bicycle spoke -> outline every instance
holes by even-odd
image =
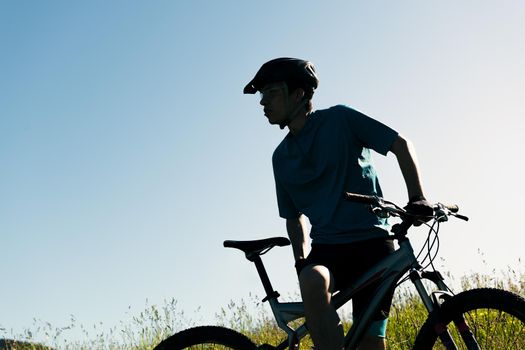
[[[498,349],[515,350],[520,350],[525,349],[525,325],[522,321],[507,313],[498,310],[490,309],[477,309],[463,314],[466,321],[478,344],[480,349],[485,350],[494,350]],[[463,340],[457,327],[451,322],[448,327],[450,333],[459,350],[470,350]],[[434,346],[434,349],[446,349],[443,345],[439,343]]]
[[[202,344],[194,345],[190,347],[189,347],[185,349],[192,350],[224,350],[233,349],[233,348],[220,344],[216,344],[211,343],[207,344]]]

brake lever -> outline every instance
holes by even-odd
[[[374,214],[378,217],[384,219],[388,218],[391,216],[389,212],[383,208],[379,207],[375,207],[371,206],[370,210],[371,210],[373,214]]]
[[[448,221],[448,216],[450,213],[449,211],[445,209],[443,205],[438,204],[438,206],[434,208],[434,212],[435,220],[438,222],[444,222]]]
[[[434,209],[436,218],[439,222],[443,222],[448,220],[448,216],[452,215],[453,216],[459,219],[466,221],[470,220],[469,219],[468,217],[457,213],[458,209],[457,210],[457,206],[451,206],[455,208],[455,210],[449,209],[452,208],[441,203],[438,203],[436,207]],[[441,220],[442,216],[444,218]]]

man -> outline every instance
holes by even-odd
[[[278,58],[265,63],[244,89],[245,94],[261,93],[260,103],[270,124],[280,125],[281,129],[288,127],[289,132],[275,151],[272,157],[280,217],[286,218],[286,226],[292,245],[305,311],[306,321],[316,348],[320,350],[343,349],[343,329],[335,309],[330,304],[331,294],[349,283],[378,261],[394,250],[392,241],[383,239],[389,234],[387,222],[371,213],[366,205],[344,201],[343,192],[382,196],[376,173],[372,165],[370,149],[384,155],[390,151],[395,154],[407,186],[410,209],[429,212],[430,208],[424,197],[414,148],[409,141],[387,126],[353,109],[341,105],[322,110],[313,110],[311,99],[319,82],[312,62],[294,58]],[[383,303],[358,350],[386,349],[385,339],[386,325],[392,296]],[[367,307],[368,298],[376,287],[372,285],[353,299],[353,316],[358,316]],[[305,215],[312,225],[310,236],[312,240],[311,251],[307,255],[307,241],[305,225]]]

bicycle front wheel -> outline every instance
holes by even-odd
[[[202,326],[185,330],[177,333],[164,340],[153,349],[156,350],[174,350],[191,349],[224,350],[228,349],[243,350],[255,350],[256,346],[251,340],[242,334],[228,328],[213,326]]]
[[[463,292],[451,298],[443,303],[439,310],[432,312],[417,336],[414,349],[419,350],[439,349],[498,350],[502,349],[511,350],[520,350],[525,349],[525,300],[516,294],[496,289],[481,288]]]

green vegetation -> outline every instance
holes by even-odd
[[[8,345],[7,349],[26,350],[49,349],[39,345],[27,344],[41,342],[54,349],[79,350],[105,349],[112,350],[150,350],[163,339],[180,330],[197,325],[194,321],[178,308],[177,301],[173,299],[165,302],[163,306],[148,306],[129,322],[123,323],[107,332],[97,330],[102,324],[87,328],[77,324],[73,316],[68,327],[54,328],[49,323],[36,321],[33,329],[18,335],[9,333],[0,325],[0,338],[16,339],[21,342]],[[258,344],[265,343],[275,345],[284,340],[284,333],[276,326],[267,304],[261,303],[259,297],[251,296],[249,301],[232,302],[221,310],[216,316],[216,324],[232,328],[245,334]],[[426,311],[408,284],[397,289],[391,314],[388,330],[389,350],[411,349],[416,335],[426,316]],[[458,283],[459,287],[454,289],[461,290],[479,287],[495,287],[509,290],[525,296],[525,273],[519,273],[510,268],[505,272],[486,275],[475,273],[462,278]],[[83,334],[81,341],[67,341],[67,333],[74,330]],[[308,338],[301,342],[301,349],[311,349],[311,343]],[[341,314],[346,329],[350,326],[350,315]],[[0,339],[0,350],[2,344]]]

